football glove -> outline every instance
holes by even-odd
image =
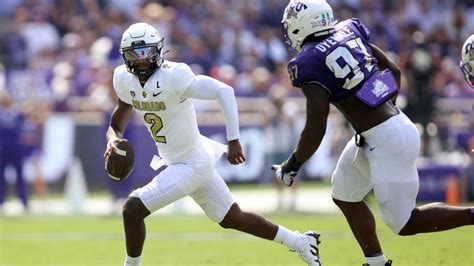
[[[293,152],[289,159],[284,162],[280,165],[274,165],[270,168],[275,171],[276,175],[275,176],[278,181],[288,186],[292,185],[301,165],[298,161],[297,163],[294,153]]]
[[[272,165],[271,169],[274,170],[276,175],[275,176],[278,181],[288,186],[290,186],[292,185],[297,174],[297,172],[293,171],[288,172],[284,172],[283,164],[279,165]]]

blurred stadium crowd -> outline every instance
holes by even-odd
[[[123,63],[118,49],[122,32],[132,23],[142,21],[155,25],[165,38],[165,59],[189,63],[196,74],[206,74],[232,85],[240,101],[251,98],[273,99],[273,112],[261,107],[268,119],[266,126],[277,128],[279,123],[291,125],[290,119],[281,118],[280,122],[276,121],[286,98],[302,98],[300,92],[292,88],[286,69],[286,63],[291,56],[282,40],[280,25],[282,13],[288,1],[274,0],[198,0],[165,0],[161,1],[141,0],[3,0],[0,4],[0,61],[3,65],[0,81],[1,109],[13,105],[24,114],[30,129],[40,131],[50,112],[99,112],[105,115],[111,112],[116,100],[112,85],[113,68]],[[404,75],[400,105],[420,127],[426,145],[422,154],[432,158],[442,151],[463,153],[463,166],[468,165],[468,142],[474,136],[472,108],[474,92],[464,81],[458,65],[462,43],[474,30],[474,0],[385,0],[381,1],[359,0],[329,0],[339,20],[358,16],[371,32],[374,43],[389,53],[401,68]],[[286,155],[292,143],[276,152],[278,158]],[[41,140],[30,138],[25,144],[41,147]],[[350,134],[339,133],[336,137],[344,141]],[[334,159],[342,147],[336,146]],[[2,135],[2,141],[11,142]]]
[[[266,96],[272,85],[281,84],[291,91],[286,72],[286,63],[289,56],[281,38],[280,21],[286,1],[270,0],[217,1],[198,1],[186,0],[164,1],[136,0],[8,0],[2,1],[0,34],[2,38],[0,56],[10,78],[8,84],[11,90],[17,89],[22,82],[33,79],[35,83],[24,94],[16,93],[16,97],[34,97],[52,101],[55,110],[71,110],[72,106],[64,105],[64,100],[69,96],[97,96],[96,108],[106,109],[111,107],[109,90],[100,87],[110,87],[111,70],[122,61],[118,49],[122,32],[133,22],[144,21],[156,26],[165,37],[167,53],[166,59],[186,62],[192,65],[197,73],[205,73],[231,83],[239,96]],[[474,93],[467,88],[457,67],[460,48],[466,37],[474,31],[474,1],[427,0],[379,1],[358,0],[342,1],[331,1],[337,16],[341,20],[352,17],[359,17],[371,31],[373,42],[384,50],[391,52],[407,77],[409,83],[403,86],[408,94],[423,90],[418,97],[408,97],[410,105],[414,100],[426,105],[435,97],[474,97]],[[27,79],[25,71],[43,72],[44,80],[37,80],[33,77]]]

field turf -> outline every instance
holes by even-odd
[[[22,216],[20,217],[0,217],[0,265],[123,265],[125,252],[121,217],[50,217]],[[296,253],[289,252],[286,247],[237,232],[223,229],[203,216],[153,216],[147,219],[147,238],[142,259],[142,266],[153,265],[303,265]],[[408,237],[395,236],[379,218],[378,229],[385,253],[390,258],[394,260],[394,265],[451,265],[455,266],[474,265],[474,229],[470,227],[434,234],[426,234]],[[284,213],[268,215],[269,219],[293,229],[303,231],[312,228],[322,233],[321,255],[324,265],[361,265],[365,260],[343,217],[337,214],[325,215]]]

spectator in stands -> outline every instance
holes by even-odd
[[[291,148],[295,146],[298,136],[294,129],[294,124],[295,108],[291,108],[291,107],[286,99],[288,89],[280,85],[273,85],[269,91],[269,96],[271,103],[268,110],[265,111],[265,121],[264,126],[265,130],[266,150],[266,161],[265,165],[270,165],[278,163],[285,160],[288,154],[292,152]],[[273,180],[273,183],[278,192],[278,210],[286,210],[293,211],[295,207],[297,192],[297,185],[292,186],[289,197],[286,197],[285,192],[284,185],[276,180],[272,172],[268,172],[268,176],[265,177],[263,181]]]
[[[46,51],[53,51],[59,46],[60,38],[59,34],[55,25],[48,22],[45,14],[37,10],[30,12],[31,19],[22,26],[21,32],[26,41],[27,47],[27,52],[29,57],[32,58]]]
[[[24,179],[23,170],[23,156],[21,147],[21,131],[24,120],[22,113],[17,110],[13,100],[7,90],[0,91],[0,206],[2,206],[6,198],[7,189],[6,170],[5,172],[7,166],[12,166],[16,174],[16,192],[25,210],[28,210],[28,192],[27,185]]]
[[[125,4],[115,5],[109,1],[78,1],[71,5],[65,5],[61,2],[49,1],[36,1],[32,2],[16,1],[8,4],[0,19],[6,26],[0,29],[0,36],[8,35],[8,42],[0,52],[0,58],[4,58],[8,69],[19,68],[26,68],[28,63],[47,68],[52,66],[45,64],[35,56],[25,56],[21,51],[27,51],[29,55],[43,54],[49,60],[56,55],[62,55],[65,50],[71,49],[66,46],[59,46],[59,38],[71,34],[79,35],[81,42],[78,54],[84,54],[81,61],[74,63],[75,72],[73,79],[73,91],[84,97],[84,89],[93,81],[88,72],[92,64],[88,63],[88,52],[93,42],[101,37],[106,36],[116,43],[125,26],[139,18],[157,26],[161,31],[170,33],[169,46],[176,46],[174,60],[193,62],[204,68],[205,74],[222,64],[232,64],[238,72],[250,73],[254,69],[261,66],[271,69],[278,68],[278,64],[285,55],[281,51],[282,42],[279,33],[279,16],[285,4],[279,1],[272,0],[232,2],[224,3],[212,1],[197,2],[189,1],[163,1],[158,4],[147,1],[136,0]],[[434,66],[439,66],[443,59],[458,57],[451,51],[457,51],[461,42],[466,35],[474,31],[474,23],[468,19],[474,11],[472,3],[461,1],[381,1],[383,2],[333,0],[337,16],[341,19],[355,16],[362,17],[373,34],[374,42],[383,48],[388,48],[389,52],[400,53],[401,66],[415,72],[416,78],[421,75],[417,64],[405,58],[419,59],[419,49],[410,38],[416,28],[422,33],[429,48],[425,50],[425,58],[432,58]],[[435,67],[422,79],[410,78],[410,87],[425,92],[420,95],[428,98],[426,102],[418,97],[408,97],[417,101],[409,104],[419,106],[412,112],[422,120],[429,119],[433,100],[429,98],[433,94],[431,86],[425,84],[436,84],[433,80],[442,69]],[[109,60],[111,69],[117,64],[118,54],[117,46],[112,48]],[[278,71],[271,71],[272,79],[278,78]],[[21,42],[29,49],[11,49],[20,46]],[[12,33],[10,29],[18,29],[19,34]],[[256,92],[245,95],[266,95]],[[379,23],[380,18],[384,19],[384,24]],[[175,25],[169,24],[171,20],[175,21]],[[260,88],[249,88],[254,91]],[[416,84],[420,80],[421,87]],[[453,97],[461,97],[461,93]]]
[[[40,157],[42,152],[43,130],[44,124],[49,112],[49,108],[45,105],[43,105],[32,100],[30,103],[26,105],[26,110],[24,111],[25,117],[21,130],[21,137],[20,139],[25,161],[31,160],[33,172],[33,186],[35,193],[39,200],[46,204],[45,201],[48,195],[48,187],[43,177],[40,161]]]
[[[419,31],[415,31],[412,36],[415,47],[410,57],[405,73],[411,85],[407,99],[408,99],[407,113],[413,120],[413,122],[421,125],[423,129],[432,121],[432,117],[434,98],[434,93],[431,87],[431,78],[435,72],[435,68],[430,55],[428,44],[425,34]],[[424,155],[428,155],[426,147],[428,140],[428,134],[424,133],[427,130],[421,130],[422,137],[421,152]]]
[[[8,36],[8,38],[4,37],[1,38],[0,47],[0,57],[5,64],[8,69],[26,69],[28,62],[28,57],[26,47],[26,41],[21,33],[21,29],[24,22],[27,18],[28,14],[28,10],[24,8],[18,8],[15,13],[13,18],[14,24],[0,36]]]
[[[257,40],[255,44],[256,51],[260,62],[262,62],[262,65],[268,69],[272,72],[275,71],[277,64],[284,63],[287,58],[287,51],[285,46],[280,40],[274,33],[275,29],[268,27],[262,27],[257,35],[261,36]]]

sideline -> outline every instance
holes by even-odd
[[[302,187],[297,190],[293,205],[291,200],[294,192],[290,189],[283,189],[280,196],[276,189],[270,188],[243,190],[233,190],[232,192],[235,199],[239,204],[241,208],[247,211],[252,211],[260,213],[270,213],[280,211],[288,211],[312,213],[337,213],[337,208],[332,201],[329,188],[304,188]],[[30,209],[26,212],[20,203],[17,199],[13,199],[4,203],[0,215],[11,216],[34,215],[77,215],[69,204],[66,199],[60,199],[34,200],[30,201]],[[79,215],[94,216],[120,215],[122,202],[112,202],[110,198],[87,198],[82,204],[82,211]],[[178,214],[195,215],[205,215],[200,208],[191,198],[187,197],[167,206],[152,215],[174,215]]]

